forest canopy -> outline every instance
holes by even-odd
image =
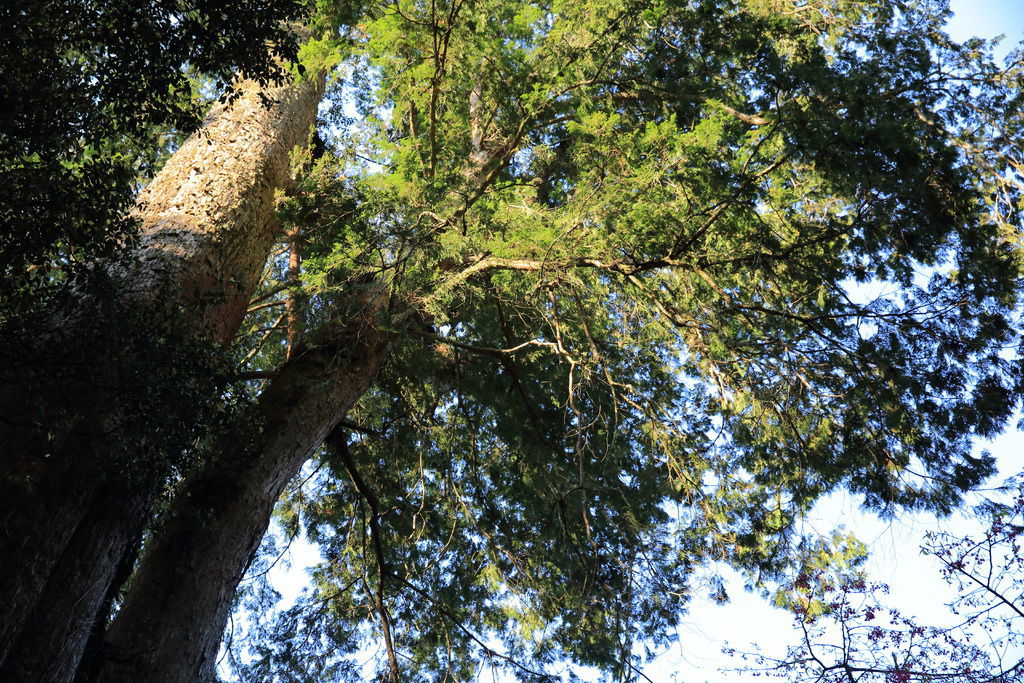
[[[761,587],[791,576],[810,547],[841,556],[848,546],[802,536],[799,521],[823,495],[847,489],[882,516],[913,509],[948,513],[996,471],[993,459],[973,446],[1005,428],[1020,400],[1019,320],[1022,160],[1021,53],[998,65],[985,41],[954,42],[944,31],[947,3],[845,0],[433,0],[360,3],[28,4],[3,9],[11,55],[0,82],[12,105],[0,121],[0,166],[3,170],[0,314],[2,464],[0,574],[14,597],[0,616],[0,678],[45,680],[214,680],[218,673],[248,680],[359,680],[358,653],[379,642],[381,680],[470,680],[486,665],[530,681],[563,677],[567,662],[595,667],[610,680],[636,680],[648,649],[669,643],[703,566],[726,562]],[[284,611],[265,582],[238,593],[239,580],[274,564],[280,538],[305,534],[322,552],[306,594]],[[234,608],[251,618],[218,672],[222,634]]]

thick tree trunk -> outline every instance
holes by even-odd
[[[124,602],[106,636],[106,649],[120,656],[98,664],[100,682],[138,681],[147,683],[215,680],[216,658],[235,592],[268,527],[273,507],[286,485],[375,378],[388,352],[388,338],[377,329],[375,317],[381,306],[373,305],[361,316],[358,324],[349,323],[330,344],[298,351],[274,376],[251,413],[241,416],[235,429],[217,442],[205,467],[182,485],[166,518],[143,555]]]
[[[212,111],[202,129],[185,143],[141,195],[138,204],[144,228],[142,241],[128,279],[137,294],[148,299],[170,289],[175,295],[169,304],[186,306],[185,317],[196,325],[198,332],[226,342],[234,336],[245,314],[250,296],[258,281],[280,224],[274,218],[274,193],[290,181],[290,151],[307,145],[323,90],[323,76],[294,85],[268,90],[245,82],[237,99]],[[263,103],[268,97],[275,103],[271,108]]]
[[[0,390],[0,455],[3,459],[0,492],[0,579],[7,596],[0,603],[0,680],[69,680],[116,570],[143,525],[160,471],[138,478],[113,455],[138,444],[125,444],[119,432],[123,411],[116,401],[98,399],[87,385],[72,390],[38,373],[23,378],[7,372]],[[289,151],[306,143],[322,93],[322,79],[272,88],[242,82],[238,98],[214,109],[199,132],[185,142],[141,196],[137,212],[142,221],[142,239],[136,254],[117,272],[130,284],[118,294],[121,311],[155,310],[167,329],[152,329],[155,336],[171,331],[201,339],[228,340],[236,331],[275,237],[272,226],[274,192],[290,179]],[[58,442],[48,439],[54,423],[71,415],[75,422]],[[55,339],[75,337],[77,321],[56,332]],[[104,358],[110,367],[118,367],[122,358]],[[87,320],[90,329],[102,328],[104,321]],[[78,361],[86,366],[95,360],[88,356]]]
[[[69,681],[74,679],[83,652],[110,586],[123,579],[123,558],[140,541],[151,498],[124,487],[109,485],[94,502],[65,550],[16,642],[0,676],[0,680],[21,681]]]

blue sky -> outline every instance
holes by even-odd
[[[952,0],[951,5],[954,15],[949,25],[949,29],[954,38],[963,39],[973,36],[991,38],[1002,34],[1006,36],[1002,46],[1002,53],[1024,38],[1024,0]]]

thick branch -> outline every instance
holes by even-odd
[[[380,503],[376,495],[362,478],[348,449],[346,437],[343,430],[336,427],[329,436],[327,441],[331,446],[333,452],[342,462],[358,492],[370,507],[370,528],[378,574],[375,595],[376,610],[380,619],[389,665],[391,683],[398,683],[400,676],[398,663],[393,640],[390,616],[385,603],[385,580],[389,573],[384,558],[380,529]]]

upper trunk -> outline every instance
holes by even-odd
[[[142,241],[128,278],[134,290],[149,298],[173,289],[173,305],[186,305],[185,318],[197,326],[197,331],[223,341],[231,340],[244,317],[250,296],[258,281],[278,227],[274,214],[274,192],[286,185],[290,176],[290,151],[307,144],[324,84],[322,78],[268,91],[251,82],[242,83],[239,96],[229,104],[216,106],[199,133],[189,138],[139,197],[138,210],[144,226]],[[269,96],[275,104],[269,108],[264,102]]]
[[[113,357],[95,358],[86,351],[71,362],[89,370],[88,379],[70,390],[64,376],[55,379],[37,371],[20,375],[5,369],[0,395],[0,452],[4,477],[0,483],[0,580],[8,597],[0,603],[0,678],[7,680],[68,680],[74,671],[88,635],[119,564],[134,543],[146,517],[155,488],[167,472],[157,470],[141,477],[131,466],[133,449],[144,449],[146,444],[130,442],[123,433],[132,407],[106,388],[122,365],[130,366],[146,350],[119,351],[115,339]],[[289,181],[289,151],[306,143],[322,92],[323,78],[270,88],[243,81],[238,98],[215,108],[199,131],[186,141],[140,198],[137,211],[142,221],[142,239],[136,254],[113,274],[128,282],[109,311],[156,313],[153,337],[169,333],[225,341],[235,334],[273,241],[273,193]],[[56,348],[80,334],[79,328],[117,330],[119,320],[100,321],[72,312],[44,344]],[[171,375],[147,377],[148,382],[172,384]]]

